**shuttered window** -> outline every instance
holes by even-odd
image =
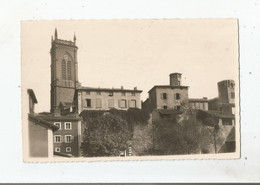
[[[100,99],[96,99],[96,108],[102,108],[102,100]]]
[[[127,107],[126,104],[126,100],[123,100],[123,98],[120,102],[120,108],[126,108]]]
[[[71,135],[65,135],[65,143],[72,143],[73,141],[73,136]]]
[[[134,108],[136,108],[136,100],[130,100],[129,103],[130,101],[129,106],[129,107]]]
[[[108,102],[108,107],[110,108],[114,108],[114,99],[109,99]]]

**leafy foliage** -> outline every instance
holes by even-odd
[[[85,128],[82,147],[84,156],[118,156],[120,152],[127,148],[127,143],[130,139],[131,135],[129,131],[127,122],[119,117],[115,115],[109,114],[105,114],[101,115],[98,113],[93,113],[99,116],[89,118],[85,120]]]
[[[201,121],[204,125],[208,126],[215,127],[216,131],[217,130],[219,129],[218,124],[218,118],[214,115],[204,111],[200,110],[197,113],[197,117],[196,115],[197,120]]]

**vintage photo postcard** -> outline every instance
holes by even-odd
[[[142,160],[208,159],[236,159],[240,157],[239,81],[239,56],[238,19],[148,19],[146,20],[119,20],[21,21],[21,67],[23,158],[25,162],[87,161]]]

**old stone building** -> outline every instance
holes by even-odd
[[[123,110],[127,110],[129,108],[141,108],[140,95],[142,91],[137,89],[137,87],[131,89],[117,88],[98,88],[82,87],[78,80],[78,71],[77,52],[78,48],[76,44],[76,36],[74,35],[73,41],[63,40],[58,38],[57,30],[55,28],[54,38],[51,39],[51,48],[50,52],[51,58],[51,89],[50,96],[51,101],[50,112],[43,112],[36,115],[30,115],[30,119],[34,121],[41,122],[44,126],[48,125],[51,129],[55,129],[52,138],[47,140],[52,142],[52,149],[50,152],[62,156],[72,156],[77,157],[81,155],[81,139],[82,141],[81,132],[81,119],[79,116],[83,110],[108,110],[114,108]],[[35,146],[33,148],[39,152],[42,151],[39,147]],[[32,138],[37,132],[34,133],[30,132]],[[34,105],[35,104],[30,104],[32,110]],[[36,100],[30,99],[31,102]]]
[[[189,105],[191,109],[197,109],[201,110],[208,111],[208,99],[205,97],[201,98],[203,99],[189,99]]]
[[[217,114],[220,120],[220,125],[234,125],[235,123],[235,84],[234,80],[225,80],[218,82],[218,97],[213,99],[210,99],[209,102],[209,110],[214,112],[214,110]]]
[[[157,109],[175,109],[180,110],[184,104],[188,104],[188,86],[183,86],[181,83],[181,74],[179,73],[173,73],[171,74],[170,75],[170,84],[168,85],[156,85],[148,92],[149,96],[147,100],[142,104],[142,108],[151,111]]]
[[[80,85],[78,81],[77,51],[76,40],[75,34],[73,41],[69,41],[60,39],[59,40],[57,31],[55,28],[54,39],[52,37],[50,54],[51,56],[51,109],[50,107],[51,112],[45,112],[38,114],[39,118],[49,122],[59,128],[55,133],[53,137],[53,145],[55,154],[59,155],[68,156],[80,156],[81,130],[81,122],[77,112],[76,101],[75,97],[76,93],[76,90]]]
[[[141,108],[140,98],[141,90],[137,90],[137,88],[131,89],[124,89],[122,86],[120,89],[112,88],[111,89],[107,88],[96,88],[84,87],[80,87],[77,89],[78,95],[78,113],[82,112],[84,110],[108,110],[113,108],[122,110],[126,110],[129,108]]]

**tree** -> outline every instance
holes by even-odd
[[[127,147],[127,143],[130,139],[131,135],[128,126],[127,122],[121,118],[115,115],[109,113],[107,114],[100,115],[84,121],[85,125],[82,147],[83,151],[83,155],[87,157],[100,156],[118,156],[120,153],[120,151],[124,151]]]
[[[199,110],[197,114],[197,120],[200,120],[204,125],[208,126],[213,127],[213,133],[214,141],[214,145],[215,153],[217,153],[217,149],[216,134],[218,131],[219,130],[218,119],[214,114],[211,114],[207,112],[200,110]]]

